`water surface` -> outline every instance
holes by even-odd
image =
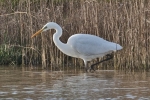
[[[90,99],[90,100],[94,99],[103,100],[149,100],[150,98],[150,73],[148,72],[129,72],[110,70],[100,70],[93,73],[86,73],[81,70],[77,70],[57,71],[53,71],[53,72],[46,70],[31,70],[27,68],[16,68],[18,67],[11,68],[1,67],[0,70],[0,100],[54,100],[85,100]]]

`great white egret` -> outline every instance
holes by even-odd
[[[44,31],[46,31],[50,29],[55,29],[56,31],[56,32],[53,36],[53,40],[55,44],[58,48],[61,51],[65,54],[69,56],[70,56],[83,59],[85,65],[85,69],[87,70],[90,68],[87,66],[87,62],[92,60],[93,59],[100,57],[102,57],[113,52],[114,51],[120,50],[123,48],[119,44],[107,41],[102,38],[98,37],[98,36],[87,34],[76,34],[71,36],[68,40],[66,44],[61,42],[59,39],[61,37],[62,33],[62,29],[57,23],[53,22],[49,22],[45,25],[44,25],[42,29],[41,29],[31,36],[31,38],[32,38],[40,33]],[[92,69],[93,69],[92,65],[91,68]],[[93,65],[95,65],[94,63]]]

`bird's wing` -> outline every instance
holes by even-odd
[[[70,39],[72,43],[69,45],[72,45],[72,48],[78,52],[79,53],[86,56],[95,55],[104,54],[108,52],[113,51],[109,45],[112,43],[110,42],[109,42],[103,39],[96,36],[90,35],[83,35],[75,37],[70,38]]]

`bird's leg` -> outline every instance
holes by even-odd
[[[88,66],[87,61],[84,61],[85,67],[85,71],[88,72],[89,71],[89,67]]]
[[[86,62],[84,59],[84,63],[85,67],[84,67],[86,72],[88,72],[87,60]]]
[[[95,71],[94,66],[101,63],[105,61],[107,61],[113,58],[113,54],[107,54],[107,56],[106,54],[107,58],[103,60],[101,60],[101,61],[91,65],[91,69],[89,69]]]

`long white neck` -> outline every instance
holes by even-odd
[[[67,55],[69,55],[68,52],[70,49],[71,48],[67,45],[61,42],[59,39],[61,37],[62,33],[62,29],[59,25],[53,28],[56,30],[56,33],[54,33],[53,38],[53,40],[55,44],[58,48],[59,49],[64,53]]]

